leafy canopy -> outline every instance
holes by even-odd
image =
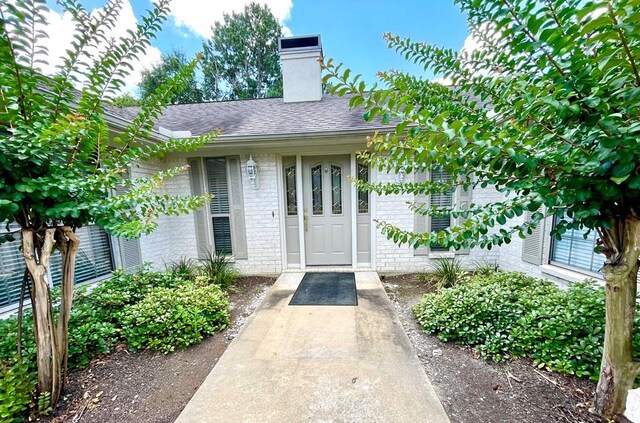
[[[176,72],[142,102],[138,115],[114,136],[107,121],[113,116],[107,102],[119,93],[137,58],[142,54],[165,20],[168,12],[168,0],[159,0],[135,28],[120,39],[108,38],[122,4],[121,0],[113,0],[91,15],[76,0],[64,0],[59,3],[77,24],[74,39],[53,76],[44,76],[39,68],[50,59],[42,43],[48,10],[45,0],[1,2],[0,9],[0,126],[0,221],[16,222],[22,227],[42,231],[46,227],[67,225],[73,227],[96,223],[115,235],[131,237],[152,231],[156,226],[154,219],[161,214],[179,214],[200,206],[207,200],[202,197],[160,195],[156,190],[165,180],[185,170],[179,167],[158,172],[148,177],[123,180],[128,168],[141,161],[159,158],[168,152],[192,150],[210,141],[215,133],[193,138],[150,141],[154,121],[174,95],[187,85],[196,64],[195,60]],[[119,188],[126,188],[126,194],[115,196],[110,193]]]
[[[171,77],[179,73],[189,62],[185,53],[180,50],[174,50],[166,54],[162,54],[161,62],[154,66],[149,70],[143,70],[141,81],[139,85],[140,97],[144,99],[150,96]],[[194,73],[192,73],[181,89],[176,91],[170,98],[169,103],[173,104],[192,103],[202,101],[203,96]]]
[[[278,38],[282,36],[282,28],[268,7],[255,3],[246,5],[243,13],[224,14],[224,22],[216,22],[213,28],[213,36],[203,44],[204,56],[202,65],[204,80],[203,88],[206,99],[227,99],[231,100],[282,96],[281,72],[278,49]]]
[[[334,92],[340,95],[352,94],[350,105],[364,107],[366,120],[377,118],[396,127],[393,133],[371,137],[368,158],[379,170],[427,171],[434,168],[447,170],[453,181],[393,184],[358,184],[381,194],[427,194],[448,191],[458,185],[493,186],[507,199],[486,205],[471,205],[468,209],[434,208],[415,202],[410,208],[423,215],[459,217],[462,224],[437,233],[414,233],[385,222],[378,222],[393,241],[418,245],[436,244],[457,248],[475,246],[489,247],[509,242],[514,235],[525,237],[544,217],[540,206],[558,218],[552,235],[559,237],[570,228],[598,229],[608,254],[617,250],[614,222],[637,216],[640,211],[640,69],[640,0],[610,1],[556,0],[547,1],[455,0],[468,18],[471,31],[482,47],[472,52],[460,52],[386,34],[387,45],[411,61],[452,81],[449,88],[423,78],[395,71],[379,72],[380,83],[368,88],[357,76],[330,61],[325,64],[326,81],[332,80]],[[520,224],[506,222],[528,210],[534,212],[531,220]],[[474,175],[473,182],[468,182],[467,175]]]
[[[121,108],[139,106],[141,101],[129,93],[124,93],[113,98],[110,102],[111,105]]]

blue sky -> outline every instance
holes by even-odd
[[[397,69],[428,77],[433,77],[417,66],[409,64],[393,51],[388,50],[382,36],[383,32],[390,32],[417,40],[460,50],[468,36],[468,31],[465,18],[451,0],[384,0],[323,1],[311,0],[261,0],[270,6],[281,23],[294,35],[321,34],[325,57],[332,57],[335,61],[344,63],[355,72],[362,73],[366,81],[373,83],[377,70]],[[159,59],[159,55],[174,48],[182,49],[190,56],[199,51],[212,23],[221,18],[223,13],[242,9],[247,0],[173,0],[171,16],[147,56],[141,60],[140,67],[149,67]],[[122,18],[124,26],[129,25],[134,17],[138,19],[151,5],[151,0],[126,0]],[[106,0],[80,0],[89,11],[103,6]],[[61,11],[56,5],[53,10]]]

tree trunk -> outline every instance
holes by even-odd
[[[604,417],[610,419],[625,412],[627,396],[640,369],[640,365],[633,361],[633,353],[632,344],[636,302],[638,268],[638,259],[640,255],[640,221],[634,217],[629,217],[624,222],[620,222],[621,228],[618,245],[618,252],[616,259],[604,266],[603,271],[606,284],[606,318],[605,339],[602,363],[595,398],[595,412]]]
[[[71,228],[67,227],[62,227],[57,230],[56,235],[56,241],[62,255],[62,284],[60,310],[57,328],[57,339],[58,355],[61,360],[61,378],[62,382],[60,392],[63,389],[66,375],[68,354],[68,324],[71,311],[73,296],[73,290],[75,275],[75,263],[80,241]]]
[[[68,321],[71,308],[76,253],[79,245],[79,240],[69,227],[45,229],[44,238],[41,247],[36,232],[32,229],[22,229],[22,236],[23,255],[25,259],[26,266],[32,279],[32,302],[34,333],[36,344],[38,379],[37,390],[40,412],[45,412],[55,406],[61,396],[63,385],[68,353]],[[62,293],[59,318],[56,326],[47,275],[50,257],[54,246],[56,242],[63,256],[63,270]]]

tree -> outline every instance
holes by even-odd
[[[139,99],[136,98],[132,95],[128,93],[124,93],[124,94],[117,96],[110,100],[110,102],[113,106],[122,108],[129,107],[140,106],[141,103]]]
[[[377,225],[393,241],[416,246],[435,244],[458,249],[477,246],[488,248],[510,242],[515,235],[524,238],[547,216],[555,216],[556,224],[551,234],[558,240],[571,228],[598,232],[598,249],[607,259],[602,270],[606,283],[606,326],[601,369],[595,400],[595,411],[606,418],[624,412],[627,394],[639,372],[640,365],[633,360],[632,335],[635,314],[640,238],[640,3],[636,1],[559,1],[457,0],[481,48],[472,52],[460,52],[386,34],[387,45],[408,59],[453,81],[453,89],[397,71],[379,73],[381,88],[375,85],[369,90],[359,77],[328,60],[326,80],[333,79],[335,94],[352,94],[351,107],[363,106],[366,120],[377,118],[396,124],[394,133],[372,136],[366,159],[381,170],[414,172],[440,168],[452,175],[452,181],[434,181],[392,184],[358,182],[361,187],[383,194],[401,193],[426,195],[479,186],[493,186],[506,197],[503,201],[463,208],[432,208],[418,201],[409,206],[416,214],[457,218],[457,226],[435,233],[415,233],[382,221]],[[519,224],[510,219],[531,211],[531,218]]]
[[[154,94],[159,87],[166,83],[167,80],[179,73],[189,62],[184,52],[180,50],[174,50],[161,56],[161,62],[154,66],[149,70],[145,69],[142,73],[142,78],[139,86],[140,98],[145,99]],[[195,74],[191,74],[183,88],[173,94],[169,102],[173,104],[201,102],[203,98],[202,93],[199,87]]]
[[[114,138],[110,138],[108,125],[103,113],[103,102],[108,101],[120,90],[136,59],[147,47],[168,13],[168,1],[160,0],[136,28],[124,38],[113,40],[106,37],[115,24],[122,1],[112,1],[91,16],[81,5],[73,0],[59,2],[76,23],[74,39],[54,76],[43,76],[37,68],[48,59],[47,50],[41,47],[48,11],[45,0],[23,0],[0,3],[0,122],[4,128],[0,136],[0,222],[17,222],[27,271],[25,275],[31,297],[38,370],[37,394],[40,412],[55,405],[63,391],[68,351],[68,327],[72,301],[76,255],[80,242],[74,232],[79,227],[92,223],[99,225],[115,236],[134,237],[154,230],[158,215],[186,213],[204,204],[208,198],[185,196],[164,196],[155,191],[165,180],[185,170],[176,168],[158,172],[149,177],[122,179],[128,167],[140,161],[157,158],[168,152],[192,150],[209,141],[214,134],[193,138],[154,143],[142,141],[149,136],[153,121],[176,92],[187,84],[196,64],[192,62],[170,78],[143,102],[136,118]],[[63,265],[60,305],[54,308],[47,279],[50,256],[56,250],[60,252]],[[126,194],[115,196],[109,194],[123,185],[127,190]],[[1,236],[1,242],[13,240],[14,233]],[[84,81],[81,92],[73,88]]]
[[[203,43],[204,56],[202,65],[204,78],[203,90],[206,99],[244,99],[282,96],[282,81],[277,39],[282,36],[282,28],[267,6],[252,3],[247,5],[242,13],[225,14],[223,23],[217,22],[213,25],[213,37]]]

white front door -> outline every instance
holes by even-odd
[[[351,248],[351,218],[350,185],[347,178],[350,173],[350,156],[323,156],[321,157],[303,157],[303,192],[305,253],[307,265],[350,265],[352,261]]]

